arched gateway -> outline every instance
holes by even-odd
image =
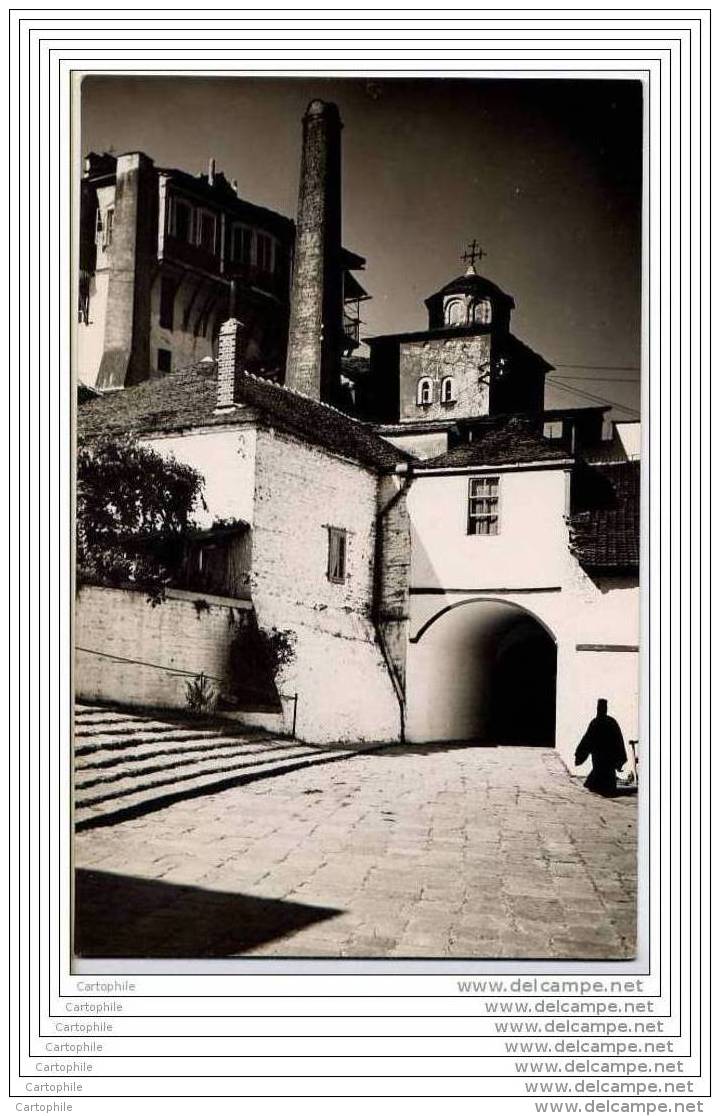
[[[408,738],[414,740],[476,740],[483,743],[553,745],[555,738],[557,650],[554,634],[532,613],[514,602],[490,598],[471,598],[444,607],[428,619],[413,637],[408,663],[407,721]]]

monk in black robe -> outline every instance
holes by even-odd
[[[616,793],[617,787],[616,773],[625,765],[627,758],[622,732],[616,720],[607,714],[607,700],[599,699],[597,703],[597,714],[590,723],[575,752],[575,763],[578,767],[590,757],[592,761],[592,769],[584,784],[587,789],[603,795],[612,795]]]

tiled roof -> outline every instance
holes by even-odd
[[[640,505],[640,462],[628,461],[589,466],[590,473],[598,484],[596,490],[596,499],[602,506],[577,511],[570,517],[571,548],[581,565],[588,570],[611,573],[636,571],[639,567]]]
[[[77,423],[79,437],[91,438],[126,433],[143,434],[178,432],[200,427],[233,425],[248,421],[248,413],[241,408],[216,415],[217,387],[215,368],[209,361],[152,381],[104,395],[78,407]],[[334,408],[264,379],[247,374],[239,374],[236,381],[235,401],[253,409],[266,423],[338,454],[377,468],[391,468],[396,464],[410,459],[411,455],[391,445],[365,425]]]
[[[440,456],[424,460],[421,467],[415,468],[430,469],[478,466],[496,466],[529,463],[540,461],[567,461],[569,456],[566,450],[558,447],[541,436],[534,421],[517,416],[501,416],[474,427],[473,441],[456,446]]]

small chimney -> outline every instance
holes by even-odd
[[[342,343],[343,305],[341,251],[341,121],[336,104],[313,100],[308,106],[303,121],[303,138],[286,373],[286,385],[315,399],[334,401],[339,384]]]
[[[215,177],[216,163],[215,158],[210,158],[208,166],[208,185],[213,186],[215,181]]]
[[[217,398],[216,411],[231,410],[235,404],[235,390],[236,374],[243,362],[246,342],[244,324],[235,318],[229,318],[220,328],[218,344]]]

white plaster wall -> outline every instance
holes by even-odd
[[[590,579],[570,553],[565,518],[565,482],[563,470],[501,473],[501,533],[497,536],[466,536],[467,476],[417,477],[407,499],[413,523],[413,552],[410,637],[408,652],[408,739],[418,740],[461,738],[469,685],[481,688],[474,658],[472,669],[463,669],[463,656],[483,655],[481,637],[472,633],[473,623],[485,630],[492,624],[493,611],[473,604],[447,612],[423,631],[423,627],[448,605],[479,600],[512,603],[537,618],[556,639],[558,653],[556,747],[571,769],[577,744],[594,712],[598,697],[605,697],[627,740],[638,738],[638,654],[640,591],[635,578]],[[603,651],[578,650],[581,645],[603,645]],[[456,693],[452,703],[445,702],[445,693]],[[438,695],[434,709],[427,695]]]
[[[294,657],[278,677],[278,687],[285,696],[284,708],[289,717],[290,697],[298,692],[298,736],[309,741],[362,740],[397,740],[400,732],[399,707],[371,620],[377,479],[368,469],[303,443],[250,425],[146,439],[154,449],[195,467],[205,476],[206,511],[197,511],[200,525],[209,525],[215,518],[240,518],[253,525],[252,596],[260,628],[290,631],[294,644]],[[340,586],[327,579],[328,525],[347,529],[347,581]],[[278,719],[256,714],[253,721],[274,730]]]
[[[285,694],[298,693],[298,736],[317,743],[338,740],[396,740],[399,736],[399,707],[371,620],[377,477],[365,468],[288,437],[258,430],[253,556],[253,599],[261,628],[289,630],[295,645],[294,659],[281,670],[278,687]],[[347,529],[347,578],[345,584],[333,584],[327,577],[328,525]]]
[[[208,527],[217,519],[238,518],[252,525],[254,516],[256,432],[253,424],[191,432],[180,435],[158,436],[146,439],[145,443],[164,456],[173,456],[179,461],[197,468],[205,479],[204,495],[207,509],[196,508],[196,519],[201,526]]]
[[[183,330],[182,326],[186,307],[192,297],[194,289],[193,282],[188,279],[184,281],[176,295],[174,309],[174,330],[160,326],[160,304],[161,276],[158,274],[152,287],[150,313],[150,356],[152,369],[157,372],[157,354],[159,348],[169,349],[172,354],[172,371],[176,371],[199,361],[208,356],[213,357],[213,340],[211,331],[214,314],[210,318],[207,336],[195,336],[192,329]],[[195,320],[199,309],[204,303],[207,297],[207,292],[203,292],[196,299],[191,317],[191,325]]]
[[[640,422],[627,422],[623,421],[614,423],[615,429],[628,459],[633,460],[639,459],[641,455],[642,441],[642,430]]]
[[[384,439],[395,446],[424,460],[446,453],[448,446],[448,436],[447,431],[422,433],[414,433],[410,431],[406,434],[382,434]]]
[[[408,495],[408,506],[412,521],[412,586],[465,588],[496,587],[506,588],[557,585],[568,569],[568,530],[565,522],[566,474],[563,469],[514,471],[492,473],[499,477],[499,534],[492,536],[467,535],[467,520],[469,476],[465,475],[421,475],[415,479]]]
[[[108,271],[95,273],[90,282],[89,324],[78,322],[75,333],[75,370],[77,379],[90,386],[95,386],[103,353],[108,286]]]

